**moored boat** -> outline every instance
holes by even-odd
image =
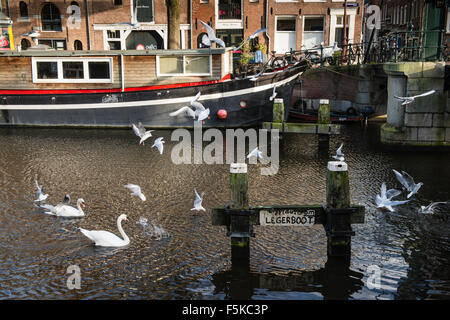
[[[255,79],[251,77],[240,77],[233,73],[231,48],[220,49],[109,51],[37,51],[7,52],[0,54],[0,64],[9,67],[0,69],[0,125],[78,126],[111,127],[122,127],[140,121],[147,127],[160,128],[193,127],[194,123],[192,117],[184,114],[172,117],[168,114],[188,104],[200,92],[199,102],[211,110],[209,118],[205,119],[204,127],[240,127],[257,125],[272,118],[272,102],[269,98],[272,94],[275,86],[279,97],[285,98],[285,105],[289,106],[295,80],[307,67],[307,63],[299,63],[276,70],[267,70]],[[222,112],[218,115],[219,109],[227,112]]]

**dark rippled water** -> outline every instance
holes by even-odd
[[[211,226],[210,214],[190,211],[194,198],[193,187],[205,192],[204,205],[208,209],[229,202],[229,165],[176,165],[171,162],[170,150],[177,142],[170,142],[171,131],[155,131],[154,136],[165,136],[165,152],[160,156],[149,140],[143,148],[131,130],[50,129],[28,128],[0,128],[0,299],[11,299],[295,299],[450,299],[449,255],[450,251],[448,208],[435,215],[424,215],[417,212],[418,206],[450,199],[450,153],[408,152],[387,150],[379,144],[379,124],[344,126],[341,136],[332,136],[329,151],[318,151],[316,137],[312,135],[288,135],[283,138],[280,149],[280,170],[275,176],[260,176],[259,165],[249,165],[249,194],[251,205],[325,203],[326,163],[342,141],[349,169],[352,201],[366,206],[366,224],[353,226],[356,233],[352,240],[352,256],[349,266],[326,258],[326,236],[321,226],[298,228],[276,227],[255,227],[256,237],[251,239],[250,268],[232,268],[230,242],[224,227]],[[389,188],[398,186],[392,168],[406,171],[424,184],[419,196],[393,213],[386,213],[375,209],[374,198],[384,180]],[[69,192],[73,201],[81,197],[88,203],[86,218],[69,220],[47,215],[33,205],[36,194],[34,180],[36,175],[49,196],[47,203],[57,204]],[[118,249],[96,248],[76,228],[103,229],[117,233],[116,220],[120,213],[126,213],[130,221],[123,226],[132,241],[128,247]],[[170,236],[159,240],[152,237],[137,223],[142,216],[165,230]],[[66,269],[71,265],[79,265],[81,272],[81,289],[68,290]],[[131,197],[123,185],[128,183],[139,184],[147,197],[146,203]],[[377,266],[381,272],[381,288],[368,288],[367,281],[373,273],[370,266]]]

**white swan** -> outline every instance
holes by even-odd
[[[81,198],[80,197],[77,201],[77,208],[75,208],[67,204],[63,203],[59,203],[58,205],[54,206],[49,205],[41,206],[43,208],[51,210],[44,213],[54,215],[61,217],[82,217],[86,215],[82,209],[86,206],[85,201]]]
[[[88,238],[94,242],[96,246],[109,247],[120,247],[128,245],[130,241],[129,237],[127,236],[122,228],[121,222],[124,220],[128,221],[126,214],[121,214],[117,220],[117,226],[120,233],[123,239],[108,231],[98,230],[86,230],[82,228],[79,228],[80,232],[84,234]]]

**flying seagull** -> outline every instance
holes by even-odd
[[[152,148],[156,146],[160,153],[161,155],[163,152],[163,143],[165,143],[165,141],[163,141],[163,137],[160,137],[155,140],[153,146],[152,144]]]
[[[185,106],[169,114],[170,117],[176,116],[182,113],[184,113],[189,116],[190,116],[194,119],[196,118],[196,114],[194,110],[187,106]]]
[[[256,81],[263,73],[264,72],[264,68],[261,68],[261,71],[256,74],[249,77],[247,78],[251,81]]]
[[[211,43],[214,42],[224,48],[226,47],[225,43],[220,39],[216,37],[215,32],[209,25],[200,20],[200,21],[206,29],[207,31],[207,38],[203,37],[205,38],[201,39],[205,41],[203,43],[208,46],[211,46]]]
[[[264,158],[262,156],[262,151],[258,150],[258,148],[253,149],[248,155],[247,158],[252,158],[250,157],[255,156],[256,158],[260,158],[260,159]]]
[[[240,49],[246,43],[251,39],[253,39],[257,37],[260,33],[267,32],[267,28],[261,28],[256,31],[251,35],[240,45],[236,48],[232,49],[235,51]]]
[[[426,96],[435,93],[435,90],[430,90],[432,91],[429,91],[419,95],[408,97],[399,97],[394,95],[394,99],[395,98],[399,100],[403,101],[402,105],[407,105],[413,102],[415,98]]]
[[[342,152],[343,143],[341,143],[340,147],[336,150],[336,154],[337,155],[331,156],[335,159],[339,161],[344,161],[345,157],[344,159],[344,154]]]
[[[128,184],[123,186],[131,191],[131,196],[135,196],[140,198],[142,201],[146,201],[146,197],[145,196],[141,191],[141,189],[139,185],[132,184]]]
[[[137,127],[133,122],[132,126],[133,130],[137,136],[141,138],[139,144],[143,144],[144,146],[144,141],[153,135],[150,133],[155,130],[150,130],[146,131],[146,130],[140,121],[138,123]]]
[[[44,201],[47,199],[48,195],[43,193],[43,186],[39,186],[37,180],[35,180],[35,182],[37,189],[37,200],[36,198],[35,202],[39,202]]]
[[[447,201],[443,202],[433,202],[431,203],[427,206],[421,206],[420,212],[428,214],[429,213],[434,214],[434,208],[439,205],[448,204],[450,203],[450,201]]]
[[[40,36],[40,35],[39,31],[35,30],[33,30],[27,33],[22,34],[22,36],[27,36],[33,38]]]
[[[386,184],[383,182],[381,186],[380,195],[377,194],[375,200],[376,203],[378,208],[385,208],[392,212],[394,212],[393,206],[404,204],[408,202],[410,200],[396,201],[391,200],[394,196],[398,195],[398,190],[394,191],[392,191],[396,189],[390,189],[388,194],[386,190]]]
[[[199,122],[207,118],[209,118],[210,110],[208,107],[207,109],[206,109],[202,111],[198,114],[198,118],[197,121],[199,121]]]
[[[410,192],[407,196],[408,200],[413,194],[417,193],[420,188],[423,184],[424,183],[420,182],[416,184],[413,179],[409,174],[404,171],[401,172],[403,173],[400,173],[394,169],[393,170],[394,174],[395,173],[397,179],[406,189],[406,190]]]
[[[272,95],[273,96],[269,97],[270,102],[271,100],[272,102],[277,95],[276,88],[278,87],[274,86]]]
[[[198,100],[202,92],[198,92],[196,96],[192,99],[190,101],[190,105],[195,108],[195,111],[191,108],[189,106],[185,106],[169,114],[169,116],[176,116],[182,113],[184,113],[190,116],[194,119],[203,111],[205,111],[205,108]]]
[[[203,208],[202,203],[204,195],[204,192],[201,193],[201,196],[200,196],[195,188],[194,189],[195,195],[196,197],[194,201],[194,207],[190,210],[194,210],[201,211],[199,210],[206,211],[206,210],[207,209]]]

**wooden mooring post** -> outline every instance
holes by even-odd
[[[293,133],[314,134],[318,134],[319,146],[322,146],[324,141],[328,146],[329,136],[332,134],[340,134],[340,125],[330,123],[330,113],[329,100],[325,99],[320,100],[320,104],[318,112],[318,123],[296,123],[298,122],[291,123],[285,121],[285,109],[282,97],[274,99],[273,109],[272,122],[263,122],[262,128],[268,130],[277,129],[282,133]]]
[[[230,170],[231,201],[229,205],[213,208],[211,213],[212,225],[227,227],[227,235],[231,237],[232,262],[243,261],[248,261],[250,250],[250,237],[254,237],[253,225],[271,226],[306,227],[321,223],[326,231],[327,241],[327,253],[329,257],[336,257],[340,256],[349,257],[351,253],[351,237],[355,234],[350,225],[364,223],[365,206],[350,204],[350,196],[348,172],[346,163],[337,161],[328,162],[326,197],[327,201],[325,205],[321,204],[307,205],[274,205],[249,207],[247,165],[243,163],[231,164]]]

